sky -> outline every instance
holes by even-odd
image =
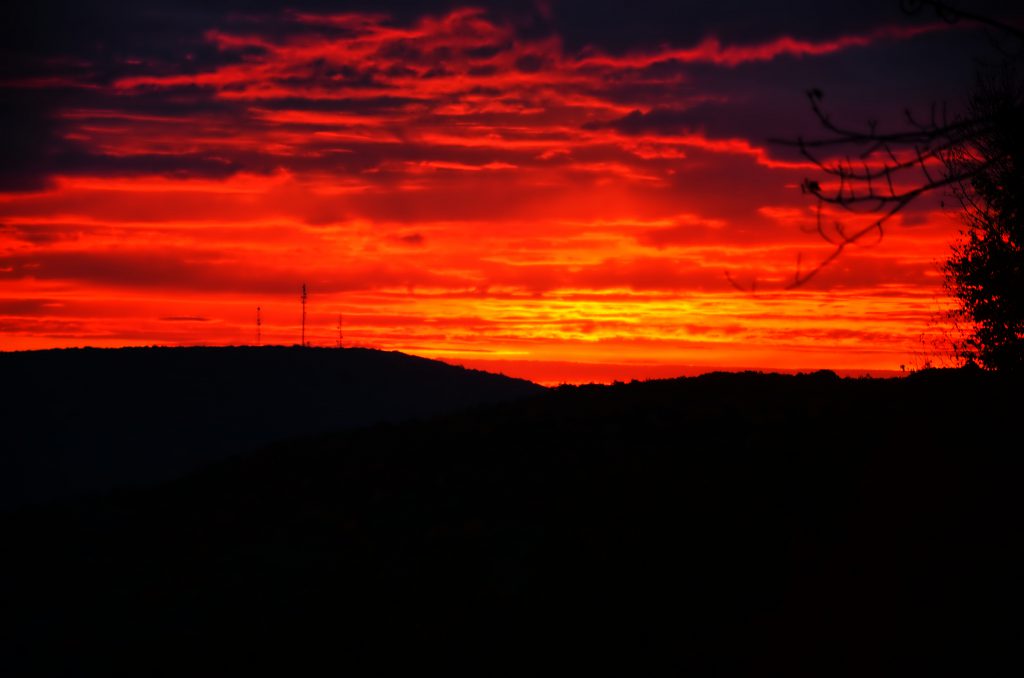
[[[722,369],[834,369],[877,373],[919,366],[946,336],[942,265],[961,225],[940,194],[917,201],[795,290],[786,284],[828,256],[833,247],[814,232],[816,205],[799,187],[821,171],[791,148],[770,140],[823,137],[805,93],[816,87],[833,119],[854,128],[899,129],[907,108],[925,118],[934,103],[956,112],[969,92],[977,62],[993,56],[992,37],[971,22],[946,23],[927,11],[907,15],[896,0],[841,2],[676,1],[358,2],[40,2],[1,9],[0,93],[0,351],[80,346],[296,344],[302,333],[301,286],[308,286],[306,337],[311,346],[376,346],[551,383],[622,380]],[[852,227],[874,216],[825,211],[825,218]]]

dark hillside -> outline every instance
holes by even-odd
[[[505,401],[543,390],[534,384],[399,353],[364,349],[330,349],[291,347],[196,347],[180,348],[79,349],[0,353],[0,432],[0,508],[169,479],[210,462],[286,438],[384,422],[431,416],[482,404]]]
[[[281,675],[338,675],[370,665],[377,671],[410,662],[420,670],[454,660],[478,676],[508,670],[573,674],[830,676],[997,675],[1006,649],[1019,647],[1021,636],[1019,402],[1017,386],[980,372],[927,372],[899,380],[842,380],[829,373],[799,376],[728,374],[604,387],[563,387],[523,401],[420,423],[389,425],[279,445],[150,490],[8,515],[1,520],[10,571],[0,581],[0,603],[13,627],[2,636],[23,675],[218,675],[263,672]]]

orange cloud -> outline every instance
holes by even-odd
[[[814,216],[796,187],[813,165],[778,155],[755,135],[711,133],[691,115],[692,106],[735,106],[734,97],[701,93],[688,70],[694,63],[735,70],[788,57],[815,58],[925,34],[936,27],[887,28],[820,41],[781,36],[749,44],[725,44],[717,39],[620,55],[590,50],[568,54],[557,35],[526,35],[474,8],[400,24],[385,14],[285,14],[286,30],[262,30],[258,21],[206,31],[202,38],[218,58],[184,69],[142,63],[54,113],[54,169],[32,189],[0,194],[0,347],[252,342],[255,306],[263,308],[263,341],[293,343],[297,337],[297,291],[303,282],[310,288],[309,335],[314,343],[334,345],[339,314],[350,342],[496,366],[552,381],[535,365],[617,365],[623,376],[662,374],[666,366],[895,368],[929,326],[939,289],[934,267],[955,227],[942,213],[922,211],[915,226],[896,220],[883,248],[860,249],[795,294],[737,293],[729,279],[779,286],[792,277],[798,250],[810,261],[827,254],[827,245],[805,232]],[[579,368],[578,374],[611,374],[607,369]]]

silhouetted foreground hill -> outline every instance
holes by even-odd
[[[169,479],[207,463],[284,438],[450,412],[472,406],[509,400],[542,390],[531,383],[394,352],[291,347],[192,347],[174,348],[79,349],[0,353],[0,432],[0,508]]]
[[[389,425],[275,446],[257,455],[234,459],[160,488],[0,517],[9,573],[0,579],[0,605],[14,628],[3,635],[19,675],[246,675],[340,675],[412,664],[418,674],[454,661],[476,676],[508,671],[535,674],[859,676],[1005,675],[1004,650],[1020,648],[1020,387],[977,372],[928,372],[897,380],[842,380],[828,373],[803,376],[729,374],[605,387],[564,387],[515,403],[419,423]]]

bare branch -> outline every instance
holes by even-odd
[[[860,244],[871,233],[883,238],[887,222],[924,194],[952,187],[963,205],[963,191],[956,190],[978,175],[1007,160],[1007,149],[985,147],[984,141],[1002,121],[985,111],[973,108],[970,115],[951,115],[945,103],[932,103],[924,117],[918,117],[909,108],[904,111],[905,125],[902,129],[882,131],[877,120],[869,119],[863,127],[851,128],[836,122],[823,105],[824,95],[819,88],[806,91],[811,111],[825,135],[816,138],[770,139],[770,143],[797,148],[802,156],[820,171],[826,180],[805,178],[801,185],[802,192],[814,196],[817,203],[813,228],[803,228],[815,232],[832,247],[831,252],[812,267],[805,270],[803,255],[798,255],[796,270],[788,290],[805,284],[840,256],[850,244]],[[954,23],[962,20],[978,23],[1016,41],[1024,49],[1024,31],[996,19],[960,9],[940,0],[901,0],[903,11],[913,14],[927,7],[945,22]],[[879,214],[867,225],[850,230],[838,219],[826,228],[822,211],[825,205],[840,208],[854,214]],[[850,158],[856,148],[857,164]]]
[[[724,274],[729,283],[736,289],[741,292],[754,294],[756,291],[756,279],[753,280],[749,286],[744,286],[735,279],[728,270],[724,270]]]

